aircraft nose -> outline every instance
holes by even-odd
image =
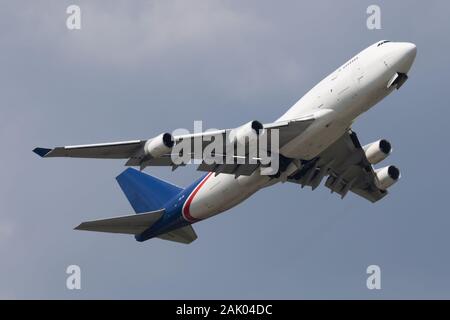
[[[395,48],[396,54],[394,54],[395,59],[396,71],[407,74],[410,69],[416,57],[417,52],[417,48],[415,44],[407,42],[397,43]]]
[[[411,63],[413,62],[416,56],[417,52],[417,48],[415,44],[411,43],[403,43],[403,47],[405,59],[407,59],[411,61]]]

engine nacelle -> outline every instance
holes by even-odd
[[[247,123],[239,127],[232,130],[229,137],[229,142],[238,144],[242,146],[243,145],[251,144],[256,142],[258,137],[263,131],[263,125],[258,121],[254,120]]]
[[[380,189],[385,190],[387,189],[394,184],[401,178],[400,171],[396,166],[390,165],[392,166],[387,166],[380,169],[375,170],[376,176],[376,184]]]
[[[145,156],[147,156],[151,158],[157,158],[171,151],[171,150],[174,145],[174,140],[173,136],[169,133],[163,133],[152,139],[149,139],[145,144],[144,148],[144,152]]]
[[[384,139],[382,139],[375,142],[369,144],[363,147],[366,157],[371,164],[376,164],[382,161],[383,160],[391,153],[392,149],[390,142]]]

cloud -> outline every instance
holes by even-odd
[[[249,8],[243,10],[236,2],[210,1],[205,0],[193,1],[170,0],[166,1],[136,1],[132,7],[125,1],[110,2],[80,1],[82,30],[68,30],[65,25],[67,1],[44,7],[36,3],[14,11],[10,23],[15,26],[14,33],[5,34],[12,47],[19,51],[28,51],[46,64],[48,59],[53,62],[54,67],[65,68],[72,73],[72,66],[80,66],[80,72],[111,71],[126,72],[130,75],[144,69],[147,74],[157,74],[160,82],[169,81],[172,85],[174,75],[183,82],[200,81],[199,87],[214,83],[215,89],[227,90],[232,98],[258,95],[277,84],[282,87],[291,85],[300,79],[306,79],[310,73],[308,60],[309,51],[284,50],[284,42],[288,39],[281,36],[284,32],[274,20],[257,14]],[[273,43],[275,38],[282,43]]]
[[[144,61],[162,59],[168,55],[180,57],[184,54],[193,54],[188,51],[201,52],[212,46],[226,46],[235,44],[244,40],[246,33],[255,31],[264,32],[265,24],[254,16],[248,13],[243,13],[220,1],[189,1],[172,0],[168,1],[139,2],[138,6],[129,6],[125,1],[113,6],[98,2],[85,2],[80,5],[82,13],[82,30],[62,33],[59,39],[62,52],[73,59],[88,59],[95,64],[101,64],[133,66],[141,65]]]
[[[13,235],[15,231],[15,229],[14,224],[10,221],[3,219],[1,219],[0,222],[0,246],[4,245],[6,241],[8,241]]]

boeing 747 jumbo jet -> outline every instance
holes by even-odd
[[[32,151],[44,158],[57,157],[128,159],[125,166],[139,166],[141,171],[128,168],[116,178],[136,214],[84,222],[74,229],[135,235],[136,240],[141,242],[154,237],[189,244],[198,237],[191,225],[234,207],[262,188],[281,182],[289,182],[316,189],[326,177],[325,186],[343,198],[350,191],[374,203],[387,195],[387,191],[400,177],[400,170],[392,165],[377,169],[372,167],[386,158],[391,152],[391,144],[384,139],[362,146],[351,126],[354,120],[396,89],[400,89],[408,78],[408,73],[416,57],[416,46],[411,43],[380,41],[360,52],[316,85],[275,122],[266,125],[254,120],[232,130],[219,130],[180,135],[164,133],[151,139],[97,144],[58,147],[53,149],[37,148]],[[170,166],[174,169],[188,163],[198,163],[198,170],[206,172],[202,177],[184,189],[141,172],[146,166]],[[268,145],[258,144],[259,151],[264,149],[271,159],[268,163],[259,154],[255,156],[246,146],[261,140],[264,135]],[[193,146],[198,152],[179,152],[178,146]],[[179,162],[180,156],[189,158],[189,162]],[[221,141],[224,146],[218,148],[216,143]],[[241,145],[244,152],[235,152]],[[232,161],[218,161],[225,159]]]

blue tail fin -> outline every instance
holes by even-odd
[[[128,168],[118,176],[116,178],[122,190],[136,213],[139,213],[163,209],[165,204],[179,193],[182,189],[174,185],[131,168]]]

